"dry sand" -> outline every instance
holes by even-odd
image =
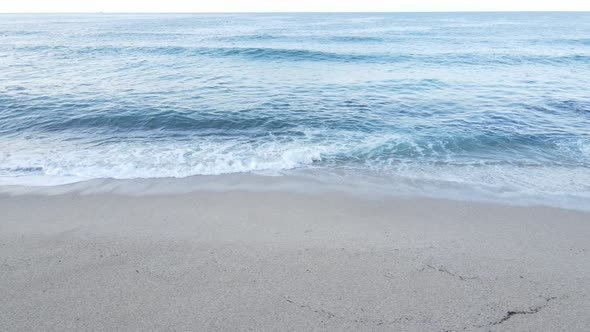
[[[6,331],[57,330],[302,331],[314,330],[409,331],[590,331],[590,213],[543,207],[521,207],[430,199],[372,198],[332,192],[308,193],[281,191],[204,191],[186,193],[138,196],[114,193],[0,194],[0,329]]]

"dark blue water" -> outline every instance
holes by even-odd
[[[362,174],[391,184],[412,183],[417,189],[450,186],[481,188],[498,195],[590,198],[590,13],[450,13],[442,14],[239,14],[211,15],[0,15],[0,182],[5,183],[54,183],[96,178],[134,178],[171,177],[242,172],[260,172],[277,175],[308,171],[317,173]]]

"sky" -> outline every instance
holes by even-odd
[[[403,11],[590,11],[590,0],[440,0],[314,0],[0,0],[0,12],[8,13],[21,12],[294,12],[323,12],[388,11],[392,12]]]

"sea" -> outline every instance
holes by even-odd
[[[465,198],[477,198],[590,209],[590,12],[499,12],[495,13],[345,13],[180,14],[0,14],[0,185],[52,186],[94,179],[129,179],[180,178],[245,173],[274,177],[307,176],[328,182],[373,183],[390,192]]]

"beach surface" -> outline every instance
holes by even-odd
[[[589,254],[590,216],[587,212],[535,206],[516,206],[449,200],[359,195],[343,191],[250,190],[236,189],[134,194],[103,185],[100,191],[72,189],[2,190],[0,197],[0,329],[7,331],[96,330],[305,331],[309,330],[346,331],[588,331],[590,325],[590,263]]]

